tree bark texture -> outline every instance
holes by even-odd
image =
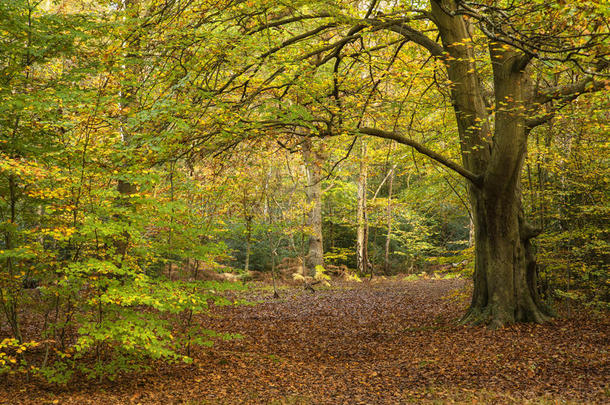
[[[462,16],[451,14],[457,7],[453,0],[432,0],[432,13],[438,26],[443,47],[449,54],[445,61],[451,85],[451,92],[459,134],[464,168],[483,177],[481,184],[470,184],[469,193],[473,214],[475,241],[475,259],[474,290],[471,305],[462,321],[477,323],[484,322],[494,327],[521,321],[545,322],[552,315],[538,295],[535,255],[531,242],[536,233],[524,218],[521,200],[520,178],[526,152],[528,130],[525,122],[531,91],[527,73],[522,67],[523,54],[491,40],[489,46],[493,71],[493,83],[497,107],[493,132],[489,123],[490,118],[485,106],[475,64],[475,57],[466,22]]]
[[[388,192],[386,212],[387,218],[387,229],[385,245],[384,266],[384,274],[390,274],[390,264],[389,260],[392,225],[392,203],[393,183],[395,172],[396,164],[391,169],[388,181]]]
[[[124,145],[129,146],[132,137],[126,123],[128,118],[129,110],[136,110],[137,104],[134,86],[126,81],[122,83],[119,95],[120,122],[119,131]],[[118,206],[129,206],[129,196],[137,192],[137,186],[125,179],[118,179],[117,190],[120,195],[118,202]],[[130,236],[129,232],[126,230],[114,239],[115,254],[119,261],[120,266],[127,253]],[[139,40],[126,41],[124,45],[124,58],[128,61],[136,58],[140,45]],[[122,0],[122,9],[131,17],[137,17],[139,13],[139,0]],[[122,68],[123,74],[129,78],[138,77],[139,71],[134,62],[128,69],[124,64]],[[125,219],[120,215],[116,215],[117,221],[122,221]]]
[[[252,223],[253,217],[250,215],[246,215],[245,219],[246,225],[246,230],[245,228],[246,236],[245,256],[244,271],[246,274],[249,270],[249,267],[251,251],[252,228]]]
[[[305,272],[311,276],[315,276],[317,266],[324,266],[323,247],[322,224],[322,190],[321,186],[323,157],[319,150],[320,146],[313,144],[311,138],[306,138],[302,145],[302,153],[307,175],[306,199],[308,210],[306,227],[309,233],[308,246],[308,251],[305,260]]]
[[[367,274],[368,270],[368,254],[367,250],[368,240],[368,226],[366,213],[367,203],[367,186],[368,168],[366,159],[367,151],[367,147],[366,140],[362,137],[361,142],[360,161],[357,194],[358,192],[357,201],[357,237],[356,246],[357,268],[358,272],[363,275]]]

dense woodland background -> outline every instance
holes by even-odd
[[[237,336],[214,331],[193,320],[212,305],[241,305],[241,297],[223,291],[247,289],[249,282],[302,283],[311,288],[314,280],[342,277],[357,282],[372,277],[472,277],[474,270],[474,229],[468,181],[442,164],[395,140],[363,135],[356,128],[378,127],[400,132],[455,162],[463,159],[449,80],[441,59],[414,45],[397,30],[386,29],[398,17],[437,42],[424,3],[400,1],[344,1],[184,0],[60,1],[14,0],[0,2],[0,329],[0,375],[27,375],[63,385],[78,376],[108,379],[157,359],[190,363],[192,348]],[[544,232],[535,239],[540,295],[549,305],[606,312],[610,306],[609,111],[607,84],[609,7],[604,1],[546,2],[533,0],[521,3],[488,1],[462,6],[490,19],[509,13],[513,31],[538,40],[541,50],[529,65],[535,88],[566,88],[584,82],[577,94],[552,94],[529,135],[519,185],[525,216]],[[474,56],[488,110],[497,110],[490,82],[493,75],[485,44],[484,19],[470,26]],[[544,46],[549,38],[561,38],[557,53]]]

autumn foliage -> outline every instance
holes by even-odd
[[[0,2],[0,382],[0,394],[10,402],[95,403],[109,402],[378,403],[572,401],[598,403],[608,401],[608,312],[610,304],[610,254],[608,80],[608,5],[597,1],[396,1],[324,0],[283,2],[253,1],[87,0],[45,1],[17,0]]]

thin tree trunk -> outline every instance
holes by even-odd
[[[126,146],[130,144],[131,138],[131,134],[127,126],[128,110],[135,110],[136,99],[134,87],[128,81],[134,78],[138,77],[138,73],[134,68],[127,69],[126,64],[122,65],[123,74],[127,77],[126,81],[122,83],[119,94],[119,99],[120,119],[119,130],[123,144]],[[119,268],[126,255],[130,237],[130,233],[126,230],[117,236],[113,242]],[[132,183],[125,179],[118,179],[117,190],[120,195],[118,201],[118,205],[123,206],[129,205],[129,196],[137,192],[137,187]],[[124,56],[127,61],[136,57],[135,51],[140,47],[138,39],[124,42]],[[126,14],[137,17],[138,13],[139,0],[122,0],[122,7]],[[114,218],[118,221],[123,221],[122,216],[117,214]],[[132,66],[137,66],[137,64],[129,64]]]
[[[7,289],[0,288],[0,303],[1,303],[14,337],[21,343],[23,341],[19,323],[18,308],[18,304],[22,291],[21,285],[8,283]],[[14,237],[13,233],[16,229],[15,225],[17,220],[16,216],[17,194],[17,184],[12,173],[9,177],[9,204],[10,212],[9,221],[12,226],[5,230],[5,248],[9,251],[15,247]],[[15,278],[15,267],[12,259],[9,255],[6,259],[6,267],[7,273],[10,278],[12,283],[16,283]]]
[[[249,266],[251,250],[251,244],[252,222],[252,217],[247,215],[246,220],[246,251],[245,258],[244,271],[246,274],[249,270]]]
[[[386,210],[387,220],[387,230],[385,243],[384,266],[384,271],[385,275],[390,274],[390,263],[389,258],[392,227],[392,204],[393,182],[395,174],[394,172],[396,167],[395,164],[391,170],[390,176],[388,180],[388,187],[387,206]]]
[[[265,181],[264,193],[265,197],[265,212],[267,216],[269,228],[269,234],[268,232],[269,241],[269,245],[271,253],[271,269],[273,289],[274,291],[273,298],[280,298],[277,288],[276,275],[276,266],[277,250],[281,242],[281,236],[278,237],[274,244],[273,235],[274,235],[273,228],[273,216],[270,203],[269,192],[269,182],[272,173],[270,168]]]
[[[277,250],[273,248],[271,260],[272,260],[272,266],[271,270],[272,276],[272,280],[274,293],[273,297],[276,298],[280,298],[279,294],[277,290],[276,281],[276,262]]]
[[[172,266],[173,264],[171,259],[172,251],[172,241],[174,222],[174,209],[173,204],[170,215],[170,221],[168,233],[167,248],[168,256],[168,278],[171,282],[172,276]],[[170,167],[170,173],[169,177],[170,187],[170,203],[174,203],[174,180],[175,162],[171,162]]]
[[[324,265],[323,250],[322,221],[322,190],[321,186],[322,174],[322,159],[319,152],[315,150],[310,138],[306,138],[302,146],[302,152],[307,174],[306,200],[308,205],[307,222],[307,230],[309,234],[308,248],[308,252],[305,259],[305,270],[310,276],[315,276],[316,268]]]
[[[357,239],[356,243],[357,269],[360,274],[365,275],[368,271],[368,256],[367,251],[368,239],[367,230],[368,226],[366,214],[367,200],[367,182],[368,168],[366,159],[367,151],[367,146],[366,141],[363,137],[361,140],[360,163],[358,183],[358,189],[357,224]]]
[[[469,224],[468,228],[469,232],[468,247],[470,248],[474,247],[475,243],[475,229],[474,222],[472,216],[474,214],[470,214],[469,219]]]

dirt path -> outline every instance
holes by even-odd
[[[242,334],[244,339],[218,343],[214,348],[203,348],[196,352],[194,365],[163,366],[147,373],[124,378],[114,383],[75,385],[64,391],[44,391],[31,385],[22,393],[11,387],[0,388],[3,399],[9,403],[41,403],[48,402],[80,404],[123,403],[162,404],[169,403],[210,404],[257,403],[327,404],[460,403],[521,403],[552,404],[557,400],[575,403],[610,403],[609,319],[605,318],[589,318],[581,316],[544,325],[519,325],[498,331],[491,331],[481,327],[461,327],[454,322],[465,306],[449,297],[465,283],[459,280],[421,280],[414,282],[392,282],[349,284],[347,288],[318,291],[314,295],[298,289],[284,291],[280,300],[268,299],[255,306],[220,308],[200,320],[211,329]]]

